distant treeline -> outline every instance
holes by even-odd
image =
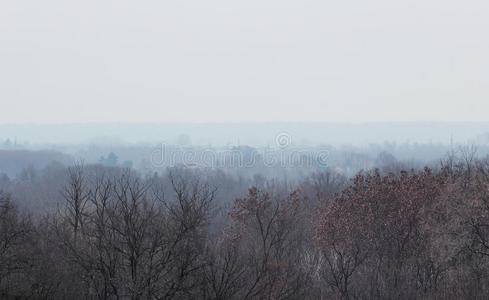
[[[73,158],[69,155],[54,151],[45,150],[39,151],[15,150],[0,150],[0,173],[3,173],[12,178],[20,174],[23,169],[27,168],[42,169],[52,162],[55,161],[65,164],[69,164],[73,162]]]
[[[409,143],[398,144],[394,143],[372,144],[364,147],[346,146],[336,147],[329,145],[308,146],[294,143],[290,136],[284,135],[285,140],[277,140],[275,145],[265,147],[237,146],[225,146],[221,147],[166,144],[162,143],[153,145],[139,144],[122,144],[107,146],[101,144],[81,145],[51,146],[52,150],[22,150],[16,149],[0,150],[0,173],[14,179],[25,175],[25,169],[29,168],[36,171],[40,171],[53,162],[69,165],[76,160],[81,160],[88,164],[99,164],[110,167],[130,168],[142,173],[163,172],[168,168],[180,166],[191,168],[214,170],[221,170],[236,177],[252,178],[256,173],[269,178],[284,178],[297,181],[313,173],[329,170],[341,173],[349,178],[361,170],[371,170],[378,168],[387,171],[398,171],[402,169],[421,169],[425,166],[438,167],[441,157],[458,154],[476,147],[479,156],[489,155],[489,147],[486,143],[475,146],[434,144],[430,143],[423,144]],[[277,144],[285,141],[283,145]]]

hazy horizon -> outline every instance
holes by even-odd
[[[380,144],[387,142],[402,143],[436,143],[448,145],[452,142],[460,144],[486,142],[489,131],[489,122],[378,122],[356,123],[314,122],[282,122],[228,123],[123,123],[108,122],[104,123],[25,124],[0,124],[0,142],[7,139],[16,140],[20,143],[41,144],[76,144],[131,143],[175,143],[181,136],[185,136],[192,145],[239,145],[260,146],[273,145],[277,135],[284,133],[290,136],[294,144],[307,146],[324,144],[339,145],[357,145]]]
[[[489,0],[334,1],[330,0],[183,0],[83,0],[0,0],[0,299],[281,299],[400,299],[489,299]]]

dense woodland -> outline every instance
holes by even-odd
[[[0,300],[428,300],[489,300],[489,0],[340,1],[228,0],[141,1],[127,0],[0,0]]]
[[[333,170],[316,172],[293,184],[258,176],[248,179],[236,178],[218,170],[204,170],[175,167],[160,173],[143,174],[132,169],[79,162],[68,167],[54,163],[40,170],[26,168],[14,180],[4,175],[0,179],[0,298],[61,299],[488,299],[489,292],[489,158],[479,158],[467,150],[458,156],[449,156],[434,168],[403,170],[397,166],[360,172],[351,179]]]

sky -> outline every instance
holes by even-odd
[[[489,0],[416,0],[404,1],[382,0],[299,0],[185,0],[146,1],[108,0],[67,1],[63,0],[0,0],[0,123],[173,122],[191,123],[208,122],[340,122],[395,121],[489,121]]]

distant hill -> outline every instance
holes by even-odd
[[[489,132],[489,122],[378,122],[376,123],[220,123],[184,124],[170,123],[150,124],[113,123],[99,124],[95,123],[85,124],[8,124],[0,125],[0,144],[8,139],[18,141],[20,147],[29,143],[27,149],[34,149],[36,144],[42,144],[44,149],[49,148],[44,145],[57,145],[79,143],[88,143],[92,144],[109,143],[115,144],[122,143],[146,142],[151,143],[180,143],[184,140],[186,144],[222,146],[220,145],[239,145],[260,146],[273,145],[278,134],[285,132],[290,135],[292,143],[297,144],[367,145],[373,143],[395,142],[400,143],[408,142],[413,143],[438,143],[449,144],[451,140],[455,142],[462,143],[473,140]]]

